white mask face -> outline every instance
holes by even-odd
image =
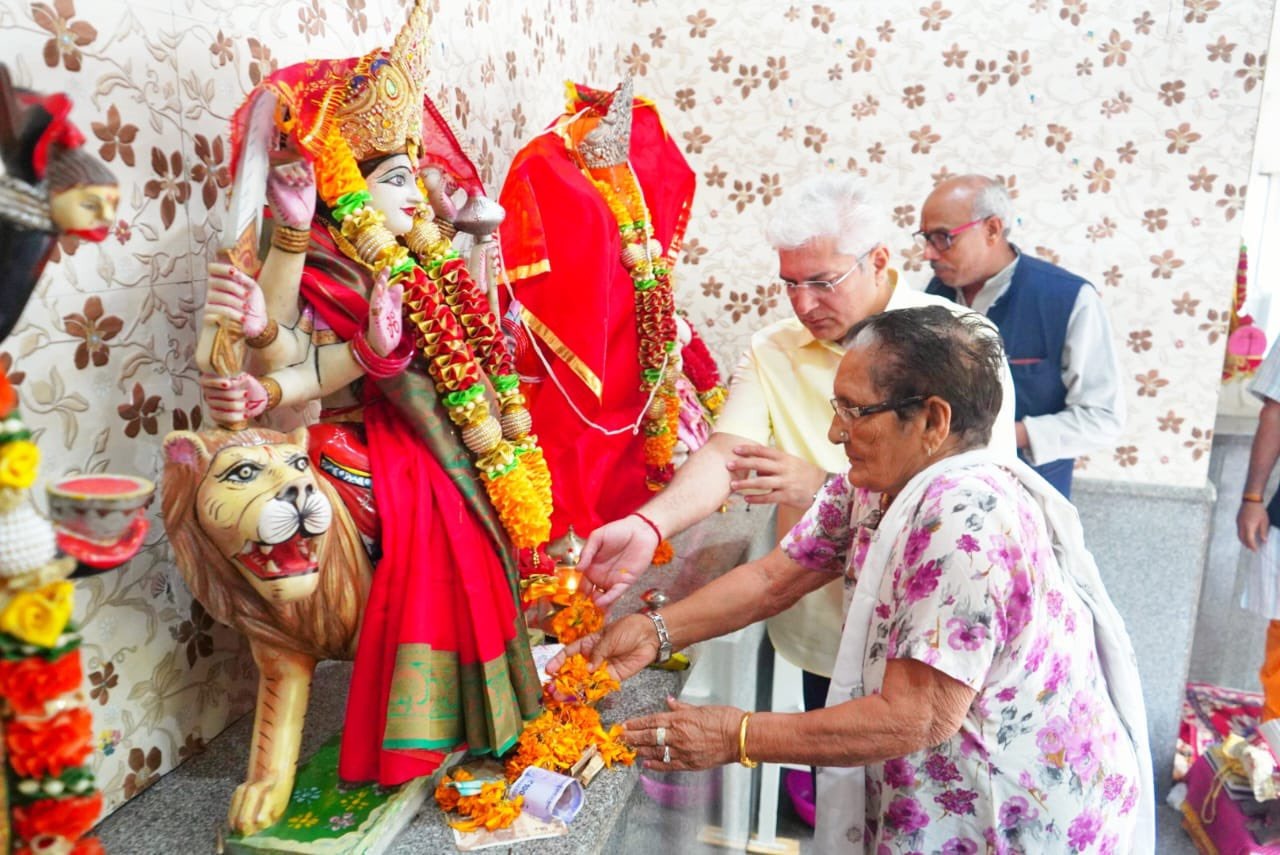
[[[372,206],[385,216],[385,226],[398,237],[405,234],[412,228],[414,212],[424,201],[415,177],[412,163],[406,154],[397,154],[381,162],[366,178]]]

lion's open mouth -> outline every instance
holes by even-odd
[[[268,581],[317,573],[318,567],[310,537],[300,531],[289,539],[275,545],[251,542],[235,557],[243,566],[260,579]]]

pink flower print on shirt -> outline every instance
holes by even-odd
[[[940,562],[936,560],[931,560],[922,565],[907,581],[906,596],[907,605],[926,599],[937,587],[942,570]]]
[[[974,841],[967,838],[953,837],[944,844],[941,850],[941,855],[977,855],[979,848],[978,844]]]
[[[931,753],[924,765],[924,771],[927,776],[934,781],[943,784],[955,781],[961,781],[962,777],[955,763],[944,755],[937,753]]]
[[[927,528],[916,528],[909,533],[903,554],[903,562],[909,567],[915,567],[928,547],[932,536],[931,531]]]
[[[1031,620],[1033,607],[1030,575],[1024,572],[1015,572],[1012,576],[1011,584],[1007,596],[1005,607],[1006,630],[1005,641],[1010,641],[1016,638]]]
[[[1032,807],[1026,799],[1020,796],[1014,796],[1005,801],[1001,807],[999,816],[1002,827],[1009,829],[1015,828],[1021,824],[1034,821],[1038,816],[1038,810]]]
[[[978,795],[976,791],[971,789],[957,789],[945,791],[936,795],[933,800],[950,813],[961,815],[974,815],[974,803]]]
[[[1068,830],[1068,844],[1078,851],[1082,851],[1094,841],[1101,826],[1101,816],[1095,811],[1087,809],[1073,820]]]
[[[916,771],[913,765],[904,758],[895,758],[884,762],[884,783],[890,787],[897,789],[904,789],[910,787],[914,784]]]
[[[1045,683],[1045,693],[1049,694],[1057,692],[1062,682],[1067,676],[1068,661],[1063,657],[1055,653],[1050,660],[1049,673]]]
[[[993,545],[987,552],[987,558],[991,563],[1012,573],[1022,557],[1021,547],[1003,535],[996,535],[991,540]]]
[[[913,833],[927,826],[930,820],[927,814],[916,799],[905,796],[900,796],[892,801],[885,816],[886,825],[907,834]]]
[[[1040,635],[1034,641],[1030,652],[1024,665],[1024,669],[1029,673],[1033,673],[1038,670],[1041,665],[1048,646],[1048,636],[1044,635]]]
[[[957,539],[956,544],[956,548],[967,553],[975,553],[980,550],[980,546],[977,540],[967,533]]]
[[[1046,604],[1048,614],[1053,617],[1057,617],[1060,615],[1063,603],[1063,595],[1061,591],[1057,590],[1051,590],[1046,595]]]
[[[988,635],[987,628],[979,623],[971,623],[961,617],[953,617],[947,621],[947,628],[952,630],[948,637],[948,643],[952,649],[973,651],[979,649],[987,639]]]
[[[1055,767],[1060,768],[1066,749],[1066,736],[1070,729],[1066,721],[1060,716],[1054,716],[1037,732],[1036,743],[1043,755],[1046,762]]]
[[[1107,775],[1104,781],[1103,788],[1103,795],[1105,800],[1109,802],[1119,798],[1124,788],[1126,781],[1125,776],[1118,774]]]

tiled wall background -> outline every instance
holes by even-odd
[[[771,202],[796,178],[818,169],[854,169],[866,175],[901,228],[892,244],[907,281],[920,288],[928,277],[909,241],[923,198],[938,175],[979,170],[1002,176],[1017,197],[1020,245],[1091,277],[1103,292],[1123,354],[1131,414],[1126,438],[1084,461],[1086,476],[1175,485],[1203,484],[1257,105],[1272,4],[1209,0],[1097,3],[1069,0],[795,4],[712,0],[697,4],[635,0],[465,0],[436,6],[432,93],[454,117],[494,193],[517,147],[558,113],[567,76],[606,86],[624,69],[637,75],[636,92],[655,98],[701,180],[679,276],[679,297],[727,366],[751,330],[788,312],[762,232]],[[206,259],[219,228],[229,151],[224,136],[229,115],[264,70],[310,56],[350,56],[390,40],[405,14],[396,0],[0,0],[0,53],[21,85],[72,94],[77,122],[121,181],[123,198],[116,232],[103,245],[63,245],[13,336],[0,346],[0,366],[19,387],[27,420],[40,434],[46,480],[77,469],[158,473],[163,433],[201,420],[192,354]],[[81,584],[79,607],[100,744],[95,763],[113,808],[197,749],[252,703],[253,668],[237,640],[190,602],[158,526],[149,547],[124,570]]]

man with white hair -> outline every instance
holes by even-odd
[[[1010,197],[1001,183],[981,175],[963,175],[940,182],[923,204],[920,230],[915,233],[934,272],[926,293],[946,296],[985,315],[997,326],[1003,339],[1016,391],[1016,437],[1020,456],[1069,499],[1075,456],[1115,443],[1124,428],[1125,410],[1118,358],[1107,317],[1096,289],[1086,279],[1042,260],[1022,254],[1008,239],[1014,219]]]
[[[959,313],[969,311],[948,300],[899,286],[886,243],[889,224],[882,210],[869,202],[857,177],[844,174],[822,174],[796,184],[776,201],[766,237],[778,253],[779,276],[796,315],[756,331],[736,370],[727,398],[710,440],[687,460],[664,490],[631,515],[597,529],[589,536],[580,564],[587,577],[605,592],[599,602],[609,604],[647,567],[660,537],[670,537],[717,511],[733,491],[744,494],[748,503],[778,505],[776,538],[780,538],[799,520],[830,473],[843,473],[849,466],[841,447],[828,442],[834,377],[847,345],[846,334],[860,320],[883,311],[925,305],[944,305]],[[823,706],[842,625],[842,586],[838,581],[809,595],[767,624],[771,639],[779,654],[805,672],[805,699],[808,709]],[[1004,401],[993,432],[991,446],[1013,454],[1012,386],[1007,370],[1003,375]],[[879,401],[856,402],[870,408]]]

